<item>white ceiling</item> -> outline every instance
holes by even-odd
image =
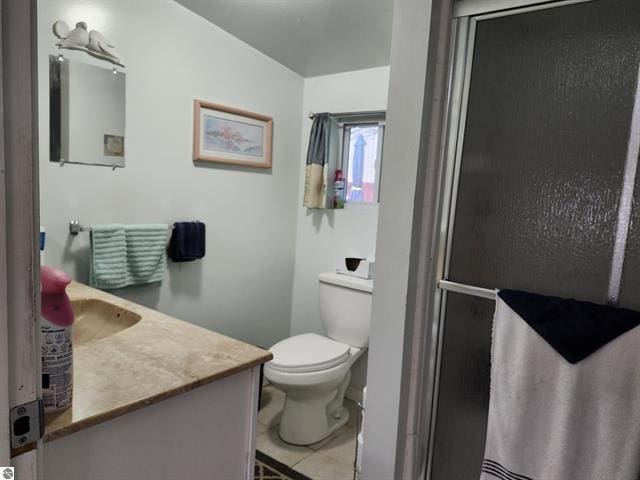
[[[393,0],[175,0],[184,6],[301,75],[307,77],[389,65],[393,10]]]

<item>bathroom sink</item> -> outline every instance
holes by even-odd
[[[73,300],[72,305],[76,317],[74,322],[72,338],[75,345],[80,345],[90,343],[104,338],[126,329],[136,324],[142,318],[139,314],[107,302],[97,299]]]

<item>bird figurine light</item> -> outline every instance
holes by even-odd
[[[53,28],[53,34],[61,40],[55,45],[62,49],[68,49],[84,51],[89,54],[95,57],[109,62],[120,67],[124,67],[116,53],[115,48],[106,38],[103,34],[95,30],[88,31],[88,27],[86,22],[78,22],[72,31],[66,22],[59,20],[54,23]]]

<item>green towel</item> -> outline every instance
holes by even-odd
[[[91,227],[90,264],[90,285],[97,288],[104,289],[110,289],[119,288],[127,285],[126,237],[125,236],[124,225],[114,224],[112,225],[94,225]]]
[[[90,285],[103,290],[121,288],[131,285],[145,284],[162,281],[166,264],[165,252],[168,235],[168,226],[164,224],[134,225],[111,224],[91,226],[91,242]]]

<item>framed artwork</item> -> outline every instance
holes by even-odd
[[[194,100],[194,122],[193,161],[212,162],[257,168],[272,168],[272,147],[273,119],[267,116],[200,100]]]

